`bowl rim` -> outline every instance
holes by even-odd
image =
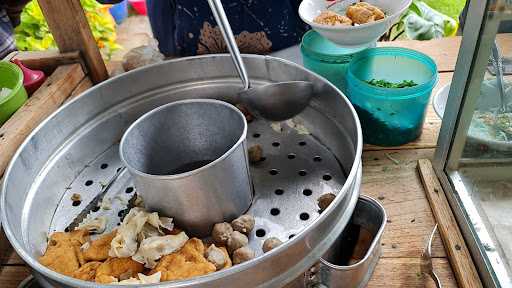
[[[389,99],[390,92],[394,92],[393,99],[403,99],[414,98],[428,90],[432,90],[435,86],[439,79],[439,75],[436,62],[431,57],[421,52],[412,49],[399,47],[378,47],[376,48],[369,48],[355,55],[354,59],[351,61],[347,70],[347,81],[349,82],[349,86],[364,87],[372,90],[373,94],[372,97]],[[419,58],[420,58],[432,65],[423,62],[422,64],[428,67],[433,72],[430,80],[418,85],[412,87],[398,88],[387,88],[370,85],[355,75],[354,70],[357,64],[364,59],[372,57],[385,56],[396,56],[399,54],[398,56],[406,57],[420,62]],[[401,93],[396,94],[397,90]]]
[[[411,4],[413,0],[404,0],[404,5],[399,8],[396,12],[382,19],[368,23],[360,24],[356,26],[348,25],[336,25],[320,24],[310,20],[305,17],[301,11],[303,11],[305,6],[308,1],[317,1],[315,0],[303,0],[300,5],[298,10],[300,18],[309,25],[313,28],[317,29],[316,28],[324,30],[344,32],[347,31],[361,30],[364,29],[381,24],[383,24],[388,21],[403,13]],[[328,10],[327,8],[324,10]]]
[[[9,95],[0,100],[0,105],[3,105],[17,95],[18,95],[20,90],[23,86],[23,73],[21,69],[15,64],[8,61],[0,61],[0,69],[4,68],[9,70],[17,74],[17,81],[16,85],[12,88],[12,90]]]
[[[145,178],[157,180],[176,180],[192,176],[200,173],[216,165],[232,155],[235,150],[246,141],[248,128],[247,120],[241,111],[231,104],[220,100],[212,99],[204,99],[199,98],[193,99],[180,100],[165,104],[149,111],[140,117],[129,126],[124,133],[120,142],[119,149],[119,155],[122,162],[128,169],[129,171]],[[196,169],[176,174],[164,175],[152,174],[142,171],[134,166],[126,157],[126,144],[133,131],[143,122],[147,121],[157,113],[165,113],[167,109],[171,109],[177,106],[183,106],[188,104],[211,105],[222,106],[239,117],[242,123],[241,132],[237,140],[220,156],[213,161]]]

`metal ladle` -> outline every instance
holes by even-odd
[[[492,62],[496,71],[496,76],[497,84],[500,96],[500,107],[499,107],[497,112],[500,113],[504,113],[508,112],[507,106],[506,99],[503,75],[503,60],[501,55],[496,40],[492,48]]]
[[[238,48],[230,25],[221,2],[221,0],[208,0],[214,16],[225,40],[229,51],[244,86],[243,90],[239,93],[240,101],[248,107],[252,111],[271,121],[281,121],[289,119],[301,112],[308,106],[309,102],[313,95],[313,84],[306,81],[293,81],[273,83],[257,87],[252,87],[244,64]]]

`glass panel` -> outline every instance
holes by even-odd
[[[480,79],[481,83],[473,87],[480,87],[480,93],[477,99],[466,99],[464,110],[460,114],[462,119],[466,115],[472,115],[470,125],[460,125],[467,128],[462,156],[458,162],[456,174],[461,185],[455,187],[459,195],[468,196],[466,200],[461,200],[472,223],[472,229],[478,237],[477,242],[484,254],[485,260],[492,267],[490,272],[500,279],[501,284],[511,285],[512,265],[512,33],[512,20],[507,19],[508,11],[495,12],[492,4],[483,30],[490,35],[482,35],[477,57],[486,57],[490,54],[489,60],[486,67],[474,67],[473,71],[479,71],[481,75],[473,75],[472,80]],[[498,26],[499,35],[493,36]],[[456,179],[451,175],[453,183]]]

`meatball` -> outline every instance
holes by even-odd
[[[246,246],[233,251],[233,264],[239,264],[250,260],[254,258],[255,257],[255,253],[250,247]]]
[[[259,145],[254,145],[248,149],[248,154],[250,163],[256,163],[261,161],[263,153],[262,147]]]
[[[282,241],[275,237],[270,237],[264,241],[262,248],[263,252],[266,253],[277,247],[283,243]]]
[[[206,252],[206,256],[208,261],[213,264],[214,264],[217,270],[220,270],[225,267],[227,261],[226,256],[223,251],[219,248],[212,244],[213,245],[210,245]]]
[[[247,215],[247,214],[239,217],[231,222],[231,225],[233,229],[234,230],[247,235],[249,233],[252,231],[255,225],[255,220],[253,216],[251,215]]]
[[[247,245],[248,245],[248,240],[247,236],[237,231],[234,231],[231,235],[227,242],[228,251],[231,253],[236,250]]]
[[[233,229],[229,223],[224,222],[222,223],[218,223],[214,225],[212,232],[212,237],[216,244],[220,245],[221,246],[226,246],[228,241],[231,237],[232,232],[233,234]]]
[[[325,210],[334,200],[336,196],[336,195],[332,193],[328,193],[322,195],[317,199],[318,205],[321,211]]]

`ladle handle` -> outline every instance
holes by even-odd
[[[208,0],[211,9],[218,25],[226,42],[229,51],[238,73],[244,86],[244,90],[250,89],[250,83],[248,75],[237,45],[230,25],[221,2],[221,0]]]

